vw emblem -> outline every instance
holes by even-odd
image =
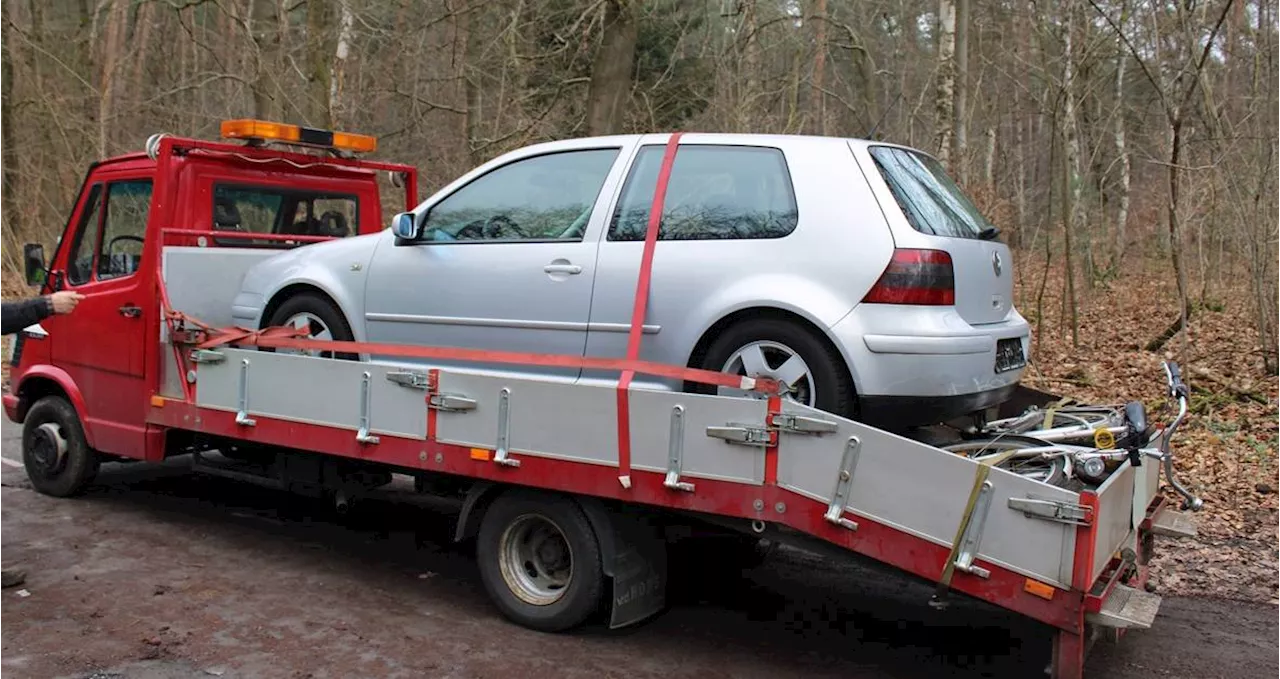
[[[992,252],[992,265],[994,273],[998,278],[1002,273],[1002,260],[998,252]]]

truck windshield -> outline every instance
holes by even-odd
[[[949,176],[938,161],[923,154],[898,148],[878,146],[869,151],[877,167],[911,226],[919,232],[939,236],[976,239],[993,226]]]

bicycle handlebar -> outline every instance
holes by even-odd
[[[1178,481],[1174,472],[1171,445],[1172,436],[1187,414],[1189,397],[1189,389],[1182,380],[1180,368],[1175,362],[1167,361],[1163,363],[1165,369],[1170,396],[1178,401],[1179,411],[1172,423],[1162,433],[1160,447],[1164,454],[1163,458],[1165,475],[1176,492],[1184,498],[1182,509],[1186,510],[1199,511],[1203,505],[1203,500],[1196,496]]]

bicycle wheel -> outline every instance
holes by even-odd
[[[1039,453],[1030,453],[1022,456],[1015,453],[995,465],[1001,468],[1027,478],[1051,485],[1060,485],[1067,480],[1065,459],[1060,455],[1045,457]],[[1029,449],[1051,447],[1051,443],[1028,437],[1004,436],[995,438],[975,439],[941,447],[946,451],[963,455],[979,462],[1013,451]]]

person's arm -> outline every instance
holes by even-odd
[[[27,300],[3,303],[0,321],[0,334],[6,335],[16,333],[29,326],[39,322],[53,313],[54,307],[52,298],[45,296]]]

